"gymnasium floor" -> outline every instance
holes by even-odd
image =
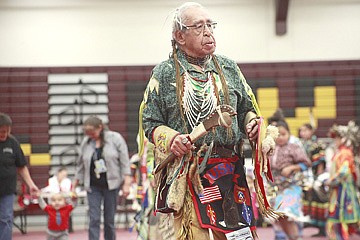
[[[46,239],[45,231],[28,229],[28,231],[26,234],[22,234],[16,229],[14,229],[13,240],[35,240]],[[258,235],[260,240],[273,240],[274,236],[273,231],[271,227],[264,228],[258,228]],[[136,240],[136,233],[132,232],[132,233],[126,230],[122,229],[117,229],[117,240]],[[303,240],[326,240],[326,237],[310,237],[318,231],[314,228],[309,227],[304,229],[304,236]],[[75,227],[75,232],[71,233],[69,239],[74,240],[87,239],[87,231],[83,229],[76,229]],[[350,237],[351,240],[360,240],[360,235]],[[104,240],[101,237],[100,240]]]

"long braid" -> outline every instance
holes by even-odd
[[[225,79],[225,77],[221,68],[215,56],[216,55],[212,55],[213,61],[214,59],[215,66],[217,70],[219,73],[221,82],[224,92],[224,96],[225,104],[229,105],[230,101],[229,96],[229,92],[227,83]]]
[[[177,53],[176,42],[177,41],[173,40],[172,41],[173,54],[172,55],[174,59],[174,63],[176,72],[176,89],[177,97],[179,104],[180,114],[184,124],[184,132],[187,133],[188,133],[187,126],[185,119],[184,112],[183,113],[182,98],[184,89],[184,80],[180,75],[180,66],[179,66]]]
[[[220,76],[220,80],[223,88],[224,93],[224,100],[226,105],[230,105],[230,101],[229,94],[228,86],[224,75],[222,70],[215,56],[216,55],[212,55],[212,58],[215,64],[215,66]],[[227,128],[227,136],[231,138],[232,138],[232,130],[231,128]],[[216,87],[216,84],[215,85]]]

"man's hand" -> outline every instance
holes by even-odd
[[[29,188],[31,196],[36,196],[36,195],[39,190],[38,188],[33,181],[30,175],[28,168],[25,166],[21,167],[19,167],[18,170],[19,173]]]
[[[250,141],[256,141],[258,137],[258,123],[259,119],[257,118],[253,118],[253,119],[249,121],[249,122],[246,126],[246,133]]]
[[[180,157],[186,154],[190,151],[191,151],[193,147],[191,143],[188,139],[189,134],[180,134],[175,137],[172,143],[170,148],[171,152],[175,154],[178,157]]]

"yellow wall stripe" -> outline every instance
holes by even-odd
[[[27,144],[20,144],[21,148],[23,151],[25,156],[30,156],[31,154],[31,150],[32,152],[31,148],[31,144],[25,143]]]
[[[30,157],[30,165],[33,166],[50,165],[50,162],[51,158],[50,154],[46,153],[41,153],[37,154],[31,154]]]
[[[259,105],[262,115],[263,116],[265,120],[273,114],[279,107],[279,92],[278,88],[258,88],[257,91],[257,96]]]
[[[315,106],[313,110],[314,114],[315,119],[322,118],[336,118],[336,87],[334,86],[318,86],[314,88]]]
[[[329,119],[336,118],[336,86],[317,86],[313,88],[314,94],[314,107],[295,107],[295,117],[286,118],[287,123],[288,122],[290,130],[293,135],[297,135],[299,127],[306,123],[310,123],[312,121],[311,110],[313,114],[313,124],[317,127],[318,123],[318,119],[324,118]],[[272,115],[279,107],[279,88],[257,88],[257,96],[260,109],[265,120]]]

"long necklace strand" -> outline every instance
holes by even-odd
[[[217,99],[214,91],[214,87],[211,73],[209,71],[206,81],[200,81],[195,79],[186,71],[184,71],[184,89],[183,106],[185,114],[190,124],[191,128],[193,128],[209,115],[216,108],[217,104]],[[179,64],[183,67],[181,63]]]

